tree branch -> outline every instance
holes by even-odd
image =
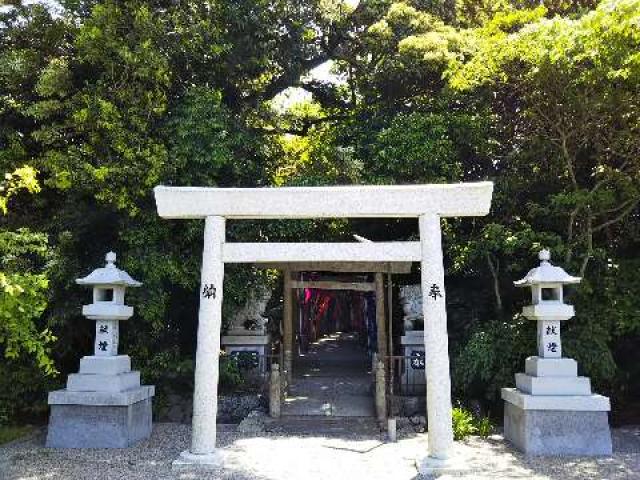
[[[266,134],[289,134],[302,136],[306,135],[311,127],[325,122],[340,121],[349,117],[346,115],[332,115],[319,118],[313,118],[303,119],[300,121],[301,125],[300,127],[292,127],[286,128],[278,127],[257,129]]]
[[[289,87],[293,86],[299,81],[300,77],[309,71],[331,59],[330,53],[325,52],[313,58],[304,61],[290,70],[284,73],[275,79],[261,92],[252,97],[250,100],[257,100],[258,97],[263,98],[270,99],[283,91]]]
[[[570,212],[569,219],[567,227],[567,252],[565,256],[565,264],[569,264],[572,258],[573,253],[573,249],[571,243],[573,240],[573,233],[574,225],[577,215],[583,206],[579,205]]]
[[[587,250],[584,256],[582,264],[580,270],[580,277],[584,277],[588,263],[593,253],[593,235],[592,220],[593,218],[590,211],[587,218],[587,232],[586,236],[587,244]]]
[[[622,220],[637,207],[640,202],[640,199],[633,199],[627,208],[626,208],[615,217],[600,224],[594,227],[593,227],[592,231],[595,232],[599,231],[609,226]]]
[[[496,302],[496,308],[499,314],[502,314],[503,310],[503,304],[501,296],[498,274],[496,265],[494,264],[489,253],[486,253],[485,256],[492,276],[493,282],[493,286],[494,294]]]

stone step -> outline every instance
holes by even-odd
[[[294,416],[277,419],[268,419],[264,422],[266,431],[297,435],[329,436],[350,435],[380,435],[380,429],[375,419],[371,418],[346,418],[324,417]]]
[[[80,361],[80,374],[98,374],[115,375],[132,371],[131,370],[131,358],[127,355],[119,355],[115,356],[84,356]]]
[[[586,377],[535,377],[518,372],[515,376],[517,390],[532,395],[554,395],[552,396],[573,395],[591,395],[590,379]]]
[[[122,392],[140,387],[140,371],[133,371],[114,375],[96,374],[69,374],[67,382],[67,390],[71,392]]]
[[[542,358],[535,356],[526,358],[525,367],[525,374],[535,377],[577,377],[577,363],[575,360],[568,358]]]

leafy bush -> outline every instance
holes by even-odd
[[[236,358],[224,354],[220,356],[219,371],[219,389],[227,391],[231,391],[243,385],[244,383],[244,378],[242,374],[241,369]]]
[[[476,432],[479,436],[483,438],[487,438],[493,431],[493,424],[488,416],[485,416],[481,418],[474,418],[475,428],[476,428]]]
[[[44,420],[48,411],[47,400],[47,392],[61,387],[64,380],[59,376],[53,376],[45,374],[34,359],[26,356],[16,359],[1,359],[0,364],[0,425],[11,425],[25,421],[32,422],[39,422]]]
[[[454,387],[461,398],[482,398],[492,401],[498,401],[501,387],[512,385],[514,381],[513,374],[524,366],[524,359],[535,351],[535,331],[530,322],[521,317],[515,320],[503,321],[490,321],[476,329],[471,335],[469,340],[455,359],[453,376]]]
[[[452,411],[452,418],[454,437],[455,440],[461,440],[476,433],[476,427],[474,424],[474,419],[471,412],[461,407],[455,407]]]
[[[493,424],[488,416],[479,417],[475,415],[469,410],[460,406],[459,406],[452,409],[452,420],[454,436],[454,440],[461,440],[471,435],[478,435],[483,438],[489,437],[493,430]]]
[[[8,229],[9,200],[21,191],[36,193],[41,189],[36,178],[37,170],[24,166],[10,173],[5,173],[4,180],[0,182],[0,218],[2,222],[0,229],[0,359],[0,425],[15,422],[18,417],[41,416],[46,410],[46,387],[58,373],[51,355],[51,346],[56,339],[42,316],[48,304],[49,268],[52,258],[47,235],[26,228]],[[12,209],[20,210],[21,205],[12,205]]]

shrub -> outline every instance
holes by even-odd
[[[454,440],[461,440],[471,435],[478,435],[483,438],[487,437],[493,432],[493,424],[488,416],[480,417],[476,416],[469,410],[459,406],[452,409],[452,420],[454,436]]]
[[[471,412],[461,407],[455,407],[452,411],[452,418],[454,438],[456,440],[461,440],[472,434],[476,433],[476,427],[474,424],[474,419]]]
[[[231,391],[243,385],[244,379],[236,358],[224,354],[220,356],[219,371],[219,386],[222,391]]]
[[[493,430],[493,425],[489,417],[486,416],[481,418],[474,418],[474,422],[476,430],[477,435],[483,438],[487,438],[491,434]]]

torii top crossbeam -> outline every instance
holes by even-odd
[[[230,219],[345,218],[417,217],[424,214],[435,214],[441,217],[470,216],[483,216],[489,213],[493,187],[491,182],[471,183],[381,186],[282,187],[278,188],[226,188],[157,186],[154,190],[159,215],[164,218],[188,219],[204,218],[208,216],[219,216]]]

